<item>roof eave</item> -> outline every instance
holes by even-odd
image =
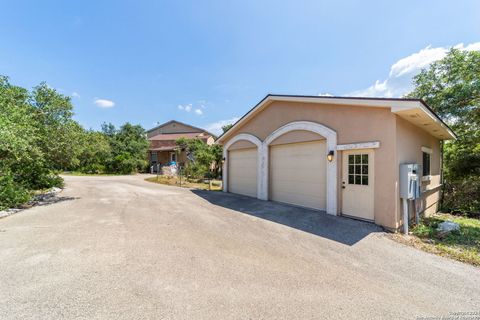
[[[423,100],[419,99],[388,98],[352,97],[311,96],[289,95],[284,95],[268,94],[258,103],[242,117],[226,132],[225,132],[216,139],[216,143],[222,144],[229,136],[234,129],[246,121],[252,116],[254,112],[258,111],[269,103],[275,101],[285,101],[310,103],[350,104],[359,106],[392,108],[392,112],[395,107],[404,109],[407,108],[419,108],[430,116],[434,122],[438,122],[445,131],[445,132],[451,139],[455,139],[457,137],[453,131]]]

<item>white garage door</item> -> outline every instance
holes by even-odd
[[[271,192],[270,195],[272,200],[321,210],[326,210],[326,147],[325,140],[311,142],[277,145],[270,147],[270,154],[271,161],[270,166],[270,188]]]
[[[255,197],[257,196],[257,148],[251,148],[249,149],[242,149],[229,151],[228,185],[228,191],[234,193]]]

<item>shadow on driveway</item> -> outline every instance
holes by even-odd
[[[271,221],[341,243],[349,246],[353,245],[371,233],[376,232],[381,232],[382,228],[372,223],[365,222],[343,217],[329,215],[322,211],[312,210],[269,201],[264,201],[249,197],[228,193],[199,190],[192,190],[193,193],[215,205],[230,209],[235,211]]]

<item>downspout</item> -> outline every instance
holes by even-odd
[[[444,140],[441,141],[441,145],[440,152],[441,150],[440,159],[440,182],[441,186],[440,205],[440,211],[443,207],[444,199],[445,188],[444,179]]]

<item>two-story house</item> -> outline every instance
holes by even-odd
[[[178,165],[183,166],[187,159],[187,156],[185,150],[181,150],[176,144],[176,140],[183,137],[186,138],[196,138],[201,140],[210,145],[214,143],[215,139],[214,135],[203,129],[177,121],[171,120],[147,131],[147,138],[150,143],[148,154],[150,166],[153,172],[156,172],[159,167],[174,165],[178,164]]]

